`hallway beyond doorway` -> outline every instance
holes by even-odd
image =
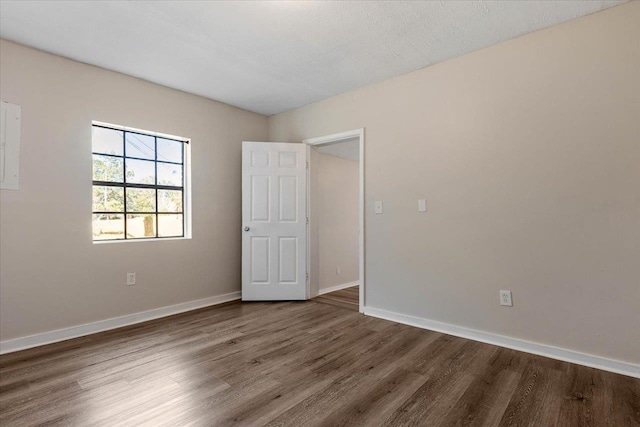
[[[312,301],[319,302],[353,310],[358,312],[359,304],[359,286],[355,286],[324,294],[312,299]]]

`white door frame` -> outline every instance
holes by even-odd
[[[364,153],[364,128],[357,129],[303,140],[303,143],[307,144],[307,158],[310,163],[311,158],[310,154],[311,146],[320,146],[332,143],[335,143],[355,138],[359,138],[359,300],[359,311],[364,314],[365,302],[365,204],[364,172],[365,170]],[[311,181],[310,177],[311,163],[307,171],[307,216],[311,218],[310,210],[311,206],[310,202],[311,198]],[[311,260],[310,259],[311,238],[310,237],[310,224],[307,228],[307,269],[310,271]],[[311,276],[307,283],[308,295],[309,298]]]

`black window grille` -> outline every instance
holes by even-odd
[[[185,237],[185,152],[188,141],[93,124],[92,129],[93,186],[93,197],[92,220],[94,241]]]

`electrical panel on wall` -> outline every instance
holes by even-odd
[[[2,101],[0,101],[0,189],[19,190],[19,164],[21,121],[21,106]]]

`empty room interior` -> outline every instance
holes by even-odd
[[[623,426],[640,426],[640,1],[470,1],[0,1],[0,425],[5,426]]]

